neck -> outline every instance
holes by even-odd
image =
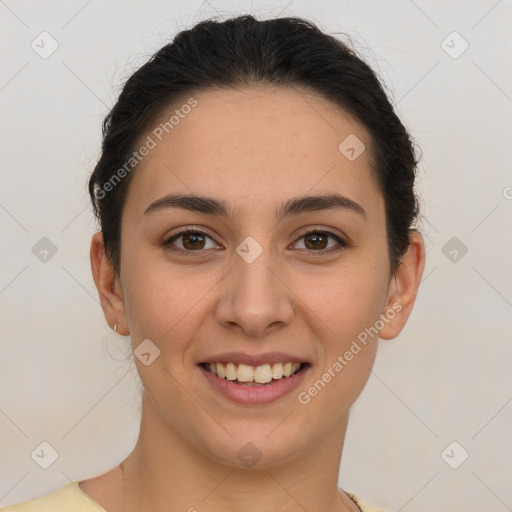
[[[250,512],[313,510],[320,512],[346,512],[358,509],[338,488],[338,477],[342,451],[348,419],[348,411],[342,423],[318,444],[296,458],[284,464],[257,469],[257,465],[242,469],[214,460],[201,450],[199,445],[193,445],[169,427],[154,408],[150,400],[144,392],[141,426],[137,442],[133,450],[121,465],[123,472],[125,511],[130,512],[137,510],[151,510],[155,512],[174,510],[197,512],[201,510],[231,512],[239,511]]]

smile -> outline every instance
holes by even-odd
[[[214,375],[236,383],[249,385],[253,383],[264,385],[274,380],[279,380],[283,378],[287,378],[299,371],[304,363],[295,363],[289,362],[283,363],[279,362],[272,364],[267,364],[256,366],[229,362],[227,363],[205,363],[205,367]]]
[[[241,404],[262,404],[274,401],[288,394],[304,380],[312,367],[309,363],[280,362],[256,366],[230,363],[204,363],[197,365],[213,389],[228,399]]]

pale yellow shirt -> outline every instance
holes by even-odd
[[[86,494],[78,485],[79,481],[73,481],[48,494],[36,499],[5,507],[0,508],[0,512],[108,512]],[[373,506],[351,493],[344,491],[359,507],[362,512],[389,512],[383,509]]]

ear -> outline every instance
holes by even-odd
[[[123,335],[129,334],[124,300],[120,282],[110,261],[105,252],[102,232],[98,232],[93,235],[90,250],[90,257],[92,273],[99,295],[102,308],[107,322],[112,329],[117,323],[117,333]]]
[[[384,327],[380,330],[379,337],[386,340],[395,338],[401,332],[407,321],[414,305],[424,268],[425,260],[425,250],[422,236],[417,231],[411,231],[409,238],[409,246],[400,263],[394,275],[390,281],[388,292],[385,317],[387,318]]]

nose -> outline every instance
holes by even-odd
[[[238,330],[247,337],[262,338],[268,335],[275,330],[284,327],[290,323],[294,313],[294,295],[279,272],[276,263],[272,264],[270,251],[264,250],[260,256],[253,262],[249,263],[236,254],[233,267],[223,280],[215,315],[217,322],[226,328]]]

